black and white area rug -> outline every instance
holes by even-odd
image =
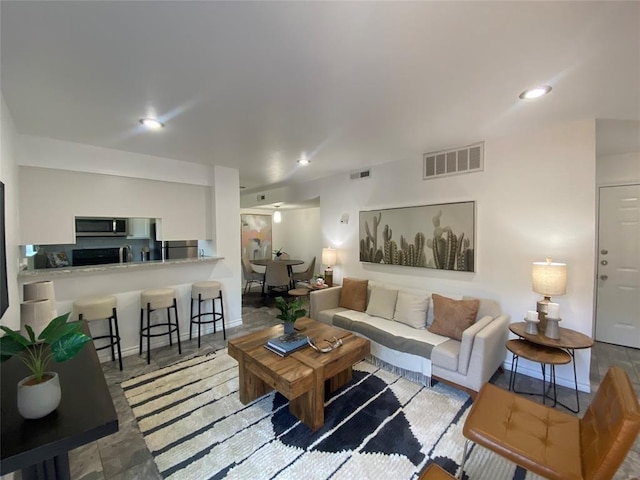
[[[389,479],[415,479],[430,462],[436,462],[455,476],[462,458],[464,442],[462,427],[472,401],[465,393],[441,384],[427,388],[362,361],[354,367],[354,380],[334,394],[325,404],[325,425],[314,433],[289,413],[287,400],[275,391],[245,406],[238,399],[238,364],[224,349],[204,357],[194,358],[127,381],[121,385],[162,477],[174,479]],[[466,463],[464,478],[472,480],[531,479],[538,478],[483,448],[474,446]]]

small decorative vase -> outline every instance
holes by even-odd
[[[294,323],[296,322],[290,322],[286,321],[288,322],[284,322],[284,331],[285,335],[291,334],[294,333],[295,329],[294,328]]]
[[[17,404],[19,412],[25,419],[36,419],[44,417],[55,410],[61,402],[61,390],[59,380],[58,372],[45,372],[44,376],[50,379],[37,384],[30,385],[29,382],[36,376],[32,375],[25,378],[18,383],[17,392]]]

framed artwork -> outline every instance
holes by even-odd
[[[4,183],[0,182],[0,319],[8,308],[9,304],[7,274],[6,240],[5,237],[5,188]]]
[[[386,209],[359,212],[359,241],[360,261],[365,262],[459,271],[474,272],[475,230],[475,202],[452,203]]]
[[[272,215],[241,214],[241,256],[250,260],[259,259],[270,259],[272,255]]]

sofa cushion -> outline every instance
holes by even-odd
[[[450,339],[440,344],[433,349],[431,359],[433,365],[453,371],[458,371],[459,358],[461,343],[452,339]]]
[[[394,290],[376,286],[372,288],[366,313],[373,316],[381,317],[387,319],[392,319],[396,308],[396,302],[398,295],[398,290]]]
[[[345,308],[357,311],[364,312],[366,308],[367,296],[367,290],[368,280],[353,279],[344,277],[341,292],[339,306]]]
[[[393,320],[406,324],[414,328],[420,329],[424,329],[426,325],[429,302],[429,298],[426,294],[422,295],[415,295],[399,290]]]
[[[365,313],[346,310],[335,315],[333,321],[334,325],[362,335],[375,342],[395,350],[421,356],[428,359],[434,346],[447,341],[446,337],[434,334],[425,329],[416,329],[407,325],[378,317],[370,316]]]
[[[479,302],[479,306],[476,318],[476,321],[487,316],[494,318],[498,317],[501,313],[501,309],[497,301],[492,299],[480,298],[468,296],[463,296],[462,299],[467,300],[478,298]]]
[[[467,300],[456,300],[436,294],[432,294],[434,309],[434,319],[433,324],[428,328],[431,332],[458,340],[462,340],[462,332],[467,328],[472,325],[475,321],[479,306],[479,299]]]

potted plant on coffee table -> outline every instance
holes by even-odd
[[[40,418],[45,416],[57,408],[61,399],[61,393],[58,372],[46,371],[50,361],[63,362],[74,358],[91,338],[80,331],[82,323],[78,322],[67,323],[69,312],[53,319],[40,334],[37,339],[31,326],[25,325],[27,337],[4,326],[0,327],[5,334],[0,340],[0,363],[16,355],[23,362],[32,374],[18,383],[18,410],[23,417],[31,419]]]
[[[284,332],[288,339],[293,339],[298,336],[294,329],[294,325],[296,320],[306,315],[307,311],[303,308],[303,303],[302,299],[298,298],[288,303],[283,297],[280,296],[275,298],[276,306],[281,313],[275,317],[282,320],[284,324]]]

